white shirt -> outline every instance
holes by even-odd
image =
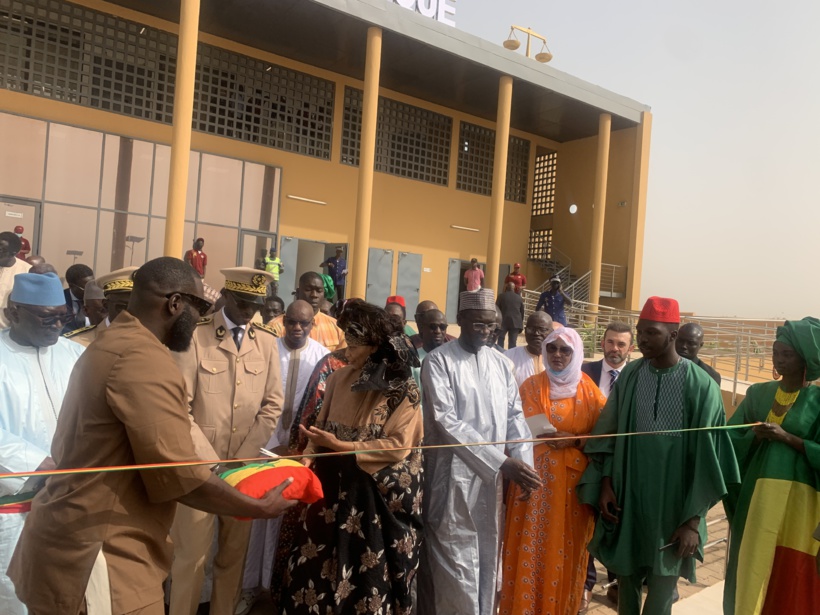
[[[269,444],[269,448],[288,443],[291,426],[294,416],[300,405],[310,378],[316,365],[329,351],[326,347],[312,339],[308,338],[306,344],[300,349],[290,349],[285,342],[284,338],[279,337],[277,341],[280,361],[280,369],[283,392],[283,412]],[[298,372],[293,371],[293,365],[297,365]],[[291,392],[288,387],[294,387]]]
[[[526,346],[517,346],[517,347],[507,350],[505,354],[512,362],[514,366],[513,372],[516,382],[519,387],[530,377],[544,371],[543,361],[541,355],[534,355],[530,353]]]
[[[223,306],[221,312],[226,324],[226,327],[231,334],[233,333],[233,329],[237,327],[237,326],[241,328],[244,332],[246,329],[247,325],[239,325],[231,321]]]
[[[22,472],[35,470],[45,458],[49,456],[58,416],[73,367],[85,348],[81,345],[60,337],[55,345],[46,347],[21,346],[11,339],[10,330],[5,330],[0,333],[0,434],[0,472]],[[4,615],[25,615],[26,610],[16,597],[13,585],[5,574],[22,531],[25,518],[25,514],[2,514],[0,519],[0,612]],[[25,478],[7,478],[0,481],[0,496],[16,494],[24,484]]]
[[[622,370],[626,364],[626,360],[618,369],[608,364],[605,358],[602,362],[602,371],[600,380],[599,389],[607,398],[611,391],[612,373],[611,375],[612,370],[616,371],[619,377]]]

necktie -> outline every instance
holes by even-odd
[[[611,379],[610,382],[610,392],[613,389],[620,373],[616,370],[613,369],[609,371]]]
[[[244,330],[239,326],[237,326],[232,329],[232,333],[236,346],[238,350],[240,349],[244,334]]]

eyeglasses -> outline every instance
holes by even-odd
[[[573,349],[568,346],[562,346],[560,347],[553,344],[546,344],[546,352],[549,354],[553,354],[558,353],[563,356],[568,357],[573,354]]]
[[[476,323],[472,323],[472,328],[474,332],[481,332],[479,333],[488,332],[493,332],[497,329],[497,325],[495,324]]]
[[[165,295],[166,300],[170,298],[174,295],[179,295],[188,301],[198,312],[201,317],[206,315],[212,306],[211,302],[195,295],[179,291],[175,291]]]
[[[15,304],[18,308],[22,309],[38,319],[41,325],[48,327],[55,326],[53,325],[67,323],[71,318],[71,314],[66,313],[49,316],[41,316],[27,307],[21,304]]]
[[[438,324],[432,323],[427,325],[427,326],[430,330],[434,331],[438,330],[439,331],[446,332],[448,325],[446,324]]]
[[[311,320],[299,320],[291,318],[285,317],[283,320],[285,326],[294,326],[298,324],[303,329],[307,328],[314,322]]]
[[[546,328],[537,327],[526,327],[526,332],[532,334],[536,334],[545,335],[550,332],[550,329]]]

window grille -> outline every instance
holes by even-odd
[[[459,153],[456,184],[457,189],[488,196],[492,193],[493,164],[495,143],[495,130],[461,121],[459,136]],[[530,141],[512,136],[509,139],[505,199],[526,204]]]
[[[147,119],[170,123],[173,111],[173,82],[175,70],[176,40],[174,36],[108,15],[67,3],[44,0],[0,0],[0,87]]]
[[[492,182],[495,134],[494,130],[461,121],[459,136],[459,150],[456,185],[457,189],[488,196],[492,193]]]
[[[447,186],[448,180],[452,119],[446,116],[428,110],[380,97],[376,140],[375,163],[376,170],[404,177]]]
[[[346,87],[344,97],[344,112],[341,149],[341,163],[355,166],[359,166],[362,122],[362,90]]]
[[[326,80],[205,45],[200,45],[197,66],[198,85],[194,110],[194,126],[197,130],[329,160],[331,150],[334,83]]]
[[[395,175],[447,186],[449,171],[449,160],[452,126],[452,118],[431,111],[385,98],[380,96],[378,106],[378,115],[375,158],[375,170]],[[345,164],[358,165],[360,158],[362,103],[362,91],[348,86],[345,91],[345,106],[341,160]]]
[[[177,36],[87,8],[55,0],[0,0],[0,87],[163,123],[172,123]],[[201,131],[325,159],[330,159],[334,89],[333,82],[236,54],[201,43],[198,48],[197,78],[193,128]]]
[[[547,260],[551,258],[552,229],[530,229],[528,248],[528,259],[533,260]]]
[[[530,149],[530,141],[512,136],[509,139],[506,183],[505,190],[505,199],[511,201],[521,203],[526,203],[527,197],[528,172]]]
[[[557,168],[557,152],[539,152],[536,157],[535,165],[532,208],[532,215],[554,214],[556,178]]]

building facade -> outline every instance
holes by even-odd
[[[410,314],[419,298],[437,301],[454,321],[455,301],[465,264],[473,257],[497,265],[500,281],[515,261],[523,264],[532,289],[546,278],[545,259],[569,266],[576,277],[593,267],[594,186],[603,179],[605,201],[602,263],[620,270],[617,292],[604,293],[603,303],[630,308],[638,303],[651,117],[648,108],[404,9],[386,0],[283,0],[245,5],[204,0],[200,12],[183,245],[203,237],[210,264],[205,281],[220,287],[219,267],[253,264],[262,252],[277,244],[285,266],[279,292],[287,296],[302,272],[315,269],[340,244],[365,265],[349,273],[368,300],[381,304],[389,294],[406,295]],[[93,0],[0,0],[0,231],[22,225],[33,249],[63,272],[72,262],[84,262],[100,273],[167,253],[164,243],[176,84],[179,2],[128,0],[110,3]],[[368,32],[382,31],[375,137],[363,143],[363,108]],[[361,199],[360,156],[373,153],[368,242],[354,240]],[[495,220],[492,201],[497,132],[507,132],[506,177]],[[513,78],[509,125],[498,131],[499,79]],[[492,232],[500,232],[500,253],[492,255]],[[609,141],[602,169],[599,144]],[[611,123],[603,136],[601,116]]]

